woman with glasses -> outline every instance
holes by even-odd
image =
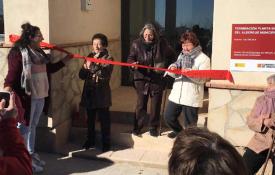
[[[175,78],[174,84],[170,94],[168,98],[169,99],[165,113],[164,117],[167,124],[173,131],[167,135],[171,138],[176,137],[179,132],[183,129],[178,120],[178,118],[182,111],[184,118],[184,128],[192,125],[196,125],[198,120],[198,111],[200,106],[201,108],[203,104],[204,88],[205,79],[190,78],[182,75],[167,74]],[[210,59],[203,53],[197,37],[194,32],[186,32],[181,35],[180,41],[182,48],[182,52],[180,53],[176,62],[170,65],[168,69],[175,70],[175,69],[188,70],[206,70],[210,69]]]
[[[72,55],[68,55],[58,62],[54,63],[51,63],[51,57],[44,52],[40,47],[40,43],[44,40],[43,36],[39,27],[31,25],[30,23],[26,23],[21,26],[22,30],[22,34],[11,49],[8,55],[8,72],[4,84],[4,89],[8,91],[14,91],[21,101],[22,107],[24,110],[24,117],[19,118],[18,128],[25,139],[26,146],[32,158],[32,164],[33,172],[39,172],[43,171],[44,161],[40,160],[39,155],[34,151],[35,145],[36,129],[45,104],[45,99],[49,94],[49,86],[48,73],[53,73],[64,67],[66,62],[72,58]]]

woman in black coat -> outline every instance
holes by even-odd
[[[159,126],[160,115],[160,111],[163,91],[165,86],[165,82],[163,78],[163,72],[147,69],[140,68],[136,69],[133,68],[134,72],[134,85],[136,90],[137,96],[137,102],[135,114],[135,120],[134,125],[133,134],[140,135],[143,127],[145,119],[147,115],[147,105],[149,97],[151,98],[151,106],[149,118],[149,132],[151,136],[157,136],[158,134],[157,130]],[[165,39],[159,35],[159,32],[154,24],[148,23],[143,28],[140,33],[140,37],[133,41],[128,58],[128,62],[134,64],[138,64],[160,68],[167,68],[170,63],[172,63],[176,56],[174,51],[169,45],[166,39]]]
[[[110,150],[110,115],[109,108],[111,105],[111,90],[109,84],[113,68],[113,66],[109,64],[100,64],[88,61],[85,61],[79,73],[80,79],[85,80],[81,102],[82,105],[86,107],[88,118],[87,122],[88,128],[87,139],[82,148],[88,149],[95,146],[95,126],[96,114],[98,114],[99,120],[101,125],[102,145],[102,151],[105,152]],[[92,45],[93,51],[87,56],[90,57],[96,58],[98,59],[113,60],[113,59],[109,54],[106,48],[108,45],[108,41],[106,36],[100,33],[94,35],[92,39]]]

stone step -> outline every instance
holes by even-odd
[[[154,150],[165,151],[170,149],[168,148],[171,148],[173,142],[169,137],[168,139],[167,135],[170,131],[171,130],[165,126],[167,125],[163,125],[163,127],[161,131],[162,132],[161,136],[157,137],[153,137],[149,135],[148,130],[148,128],[143,128],[143,134],[139,137],[131,134],[131,133],[133,126],[128,124],[112,123],[111,126],[111,139],[112,145],[117,146],[129,148],[147,149]],[[70,131],[69,138],[69,142],[74,143],[81,145],[85,142],[87,133],[87,128],[79,127],[72,127]],[[207,114],[200,114],[199,117],[198,126],[202,127],[206,125],[205,124],[207,120]],[[96,124],[96,134],[97,142],[101,144],[100,137],[101,137],[100,132],[100,126],[98,122]],[[163,146],[158,146],[161,145]]]
[[[167,150],[167,148],[170,148],[173,142],[172,139],[168,138],[167,135],[167,128],[164,129],[162,135],[158,137],[154,137],[150,136],[148,132],[143,133],[140,137],[131,134],[132,126],[123,124],[112,124],[111,133],[111,139],[112,145],[121,147],[132,148],[148,149],[157,150]],[[87,133],[87,128],[72,127],[70,132],[69,141],[69,142],[81,145],[85,142]],[[101,137],[100,132],[97,128],[96,131],[96,143],[100,144],[101,143],[100,139]],[[163,145],[160,148],[159,145]]]
[[[135,165],[139,166],[152,167],[163,168],[167,169],[168,162],[169,156],[169,152],[163,152],[155,150],[150,150],[138,149],[119,147],[113,147],[110,151],[103,153],[101,152],[100,148],[85,150],[81,148],[80,147],[80,146],[76,144],[69,143],[65,145],[64,146],[61,152],[58,152],[61,154],[68,157],[74,157],[87,159],[99,161],[103,161],[113,163],[126,163]]]

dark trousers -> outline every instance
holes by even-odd
[[[160,117],[160,112],[162,100],[162,91],[154,94],[150,93],[149,93],[145,95],[143,91],[136,89],[137,95],[137,102],[135,114],[134,129],[134,130],[141,131],[144,125],[146,117],[147,117],[147,105],[149,97],[151,98],[151,104],[149,118],[149,125],[150,129],[157,129],[159,125]]]
[[[246,148],[246,150],[243,156],[243,158],[249,170],[251,175],[252,175],[256,174],[265,162],[267,154],[268,154],[268,149],[261,152],[257,154],[252,150],[248,148]],[[275,160],[274,156],[271,157],[271,158],[273,165]],[[273,167],[272,171],[272,175],[275,175],[275,170]]]
[[[110,115],[109,108],[101,108],[91,109],[87,108],[87,112],[88,118],[87,122],[88,126],[88,131],[87,138],[91,143],[95,143],[95,139],[96,137],[95,132],[95,128],[96,114],[98,114],[99,122],[100,120],[101,129],[101,133],[102,145],[105,146],[110,146],[110,131],[111,127],[110,120]]]
[[[198,107],[194,107],[177,104],[170,101],[169,100],[165,111],[164,118],[166,123],[173,131],[177,133],[181,131],[183,128],[180,124],[178,118],[180,116],[181,112],[183,112],[184,118],[184,127],[187,128],[185,127],[196,125],[198,120]]]

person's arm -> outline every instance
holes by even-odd
[[[258,97],[250,113],[247,118],[247,124],[250,129],[256,132],[263,133],[261,132],[266,132],[269,127],[272,127],[267,125],[269,125],[268,122],[270,122],[270,114],[267,114],[261,115],[260,112],[264,104],[264,100],[262,96],[260,97]]]
[[[28,175],[32,174],[31,158],[25,146],[24,141],[17,128],[16,129],[16,124],[17,110],[15,109],[15,105],[14,101],[15,97],[13,93],[10,98],[10,102],[8,108],[4,108],[6,102],[3,100],[0,101],[0,148],[4,156],[0,156],[0,174],[7,175],[13,174]]]
[[[200,65],[198,70],[209,70],[210,68],[210,59],[208,57],[204,60],[204,62],[200,64],[202,65]],[[206,79],[194,78],[190,78],[188,77],[193,83],[198,84],[203,84],[208,80]]]
[[[5,119],[0,122],[0,148],[1,148],[3,152],[3,156],[0,156],[0,174],[7,175],[15,174],[26,175],[32,175],[31,158],[25,146],[24,141],[17,128],[16,127],[16,119],[14,118],[7,118],[9,119]]]
[[[130,47],[130,52],[128,56],[127,62],[133,64],[140,64],[137,59],[138,57],[138,50],[137,52],[138,45],[137,45],[138,43],[134,41],[132,44],[131,49]],[[137,67],[133,66],[132,65],[131,70],[134,70],[139,69]]]
[[[9,92],[12,91],[12,88],[16,83],[17,85],[19,80],[20,82],[20,78],[22,71],[22,56],[20,52],[21,51],[17,51],[13,48],[8,55],[8,71],[6,77],[4,81],[4,90],[9,91]]]
[[[166,69],[172,70],[181,69],[181,65],[182,59],[181,58],[181,54],[180,54],[177,59],[176,62],[173,63],[169,65],[170,66]],[[166,71],[168,72],[165,72],[164,77],[167,75],[168,75],[173,78],[177,78],[181,76],[176,74]]]
[[[69,54],[67,55],[61,60],[55,63],[50,63],[50,61],[47,65],[47,72],[50,73],[54,73],[58,71],[65,66],[65,62],[66,63],[74,56]]]
[[[127,61],[128,63],[132,63],[137,62],[137,43],[135,42],[133,42],[131,46]]]

